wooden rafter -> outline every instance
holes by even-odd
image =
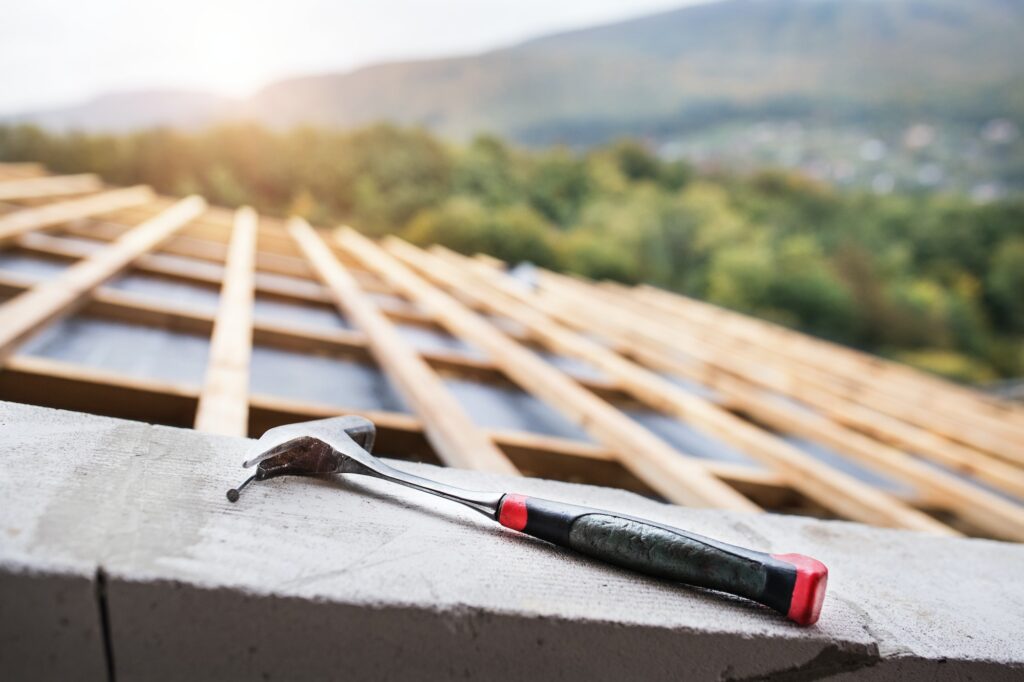
[[[66,313],[88,296],[90,292],[125,268],[141,255],[151,250],[175,231],[205,210],[206,202],[200,197],[195,196],[182,200],[154,218],[141,224],[109,245],[97,251],[52,279],[37,285],[0,306],[0,360],[6,358],[21,341],[50,321]]]
[[[188,333],[210,336],[215,316],[193,306],[156,299],[146,295],[100,286],[81,309],[81,314],[134,324],[140,324]],[[324,354],[371,362],[366,336],[360,331],[341,329],[317,329],[292,326],[265,320],[256,320],[253,326],[254,344],[297,352]],[[419,354],[438,373],[491,383],[502,383],[505,377],[491,361],[444,350],[424,350]],[[38,281],[34,278],[0,272],[0,293],[18,294],[30,288]],[[624,395],[614,383],[596,378],[579,378],[580,382],[593,392],[607,399],[622,399]],[[385,309],[380,310],[393,319]]]
[[[4,372],[0,372],[0,398],[176,426],[187,426],[192,423],[198,399],[198,390],[190,385],[129,376],[70,363],[28,356],[14,356],[8,360]],[[621,467],[610,452],[600,447],[583,442],[517,431],[487,430],[487,435],[517,466],[541,476],[600,485],[615,485],[651,495],[653,491]],[[400,413],[347,409],[335,406],[263,395],[251,395],[249,407],[252,436],[281,424],[348,414],[360,414],[370,417],[378,427],[380,447],[386,452],[433,459],[422,425],[416,417]],[[725,463],[711,463],[715,474],[736,488],[773,504],[794,496],[787,485],[772,473],[745,466]]]
[[[1024,420],[1024,409],[888,360],[820,339],[813,338],[764,320],[760,320],[684,296],[642,285],[632,290],[634,295],[656,305],[660,310],[714,324],[716,331],[727,333],[768,351],[785,355],[792,359],[828,370],[857,384],[869,383],[889,394],[932,407],[954,407],[959,411],[974,410],[979,414],[998,418],[1013,417]]]
[[[315,271],[333,294],[337,306],[366,336],[369,347],[381,368],[423,423],[425,432],[439,457],[449,465],[501,473],[517,473],[516,468],[473,422],[434,371],[412,347],[401,337],[392,324],[377,308],[361,289],[355,279],[332,253],[327,245],[307,222],[295,218],[289,225],[289,231]]]
[[[881,360],[864,361],[853,351],[724,310],[708,314],[705,304],[696,305],[683,297],[644,288],[638,293],[622,291],[643,309],[649,305],[651,315],[671,319],[694,333],[714,331],[714,339],[708,340],[722,344],[724,339],[742,340],[745,346],[731,350],[751,358],[753,349],[772,358],[773,364],[785,366],[793,381],[892,416],[968,446],[1024,464],[1024,428],[1019,428],[1007,419],[1006,409],[997,415],[990,412],[990,401],[966,399],[958,389],[937,389],[937,381],[918,379],[901,368],[897,371]]]
[[[0,217],[0,246],[22,234],[75,220],[109,212],[127,206],[143,204],[152,200],[154,196],[150,188],[142,186],[117,189],[85,197],[48,204],[41,206],[21,209]]]
[[[750,388],[726,375],[714,383],[715,389],[724,393],[734,406],[780,432],[800,436],[833,448],[883,473],[903,481],[926,494],[941,499],[964,518],[995,537],[1024,541],[1024,508],[956,477],[924,464],[907,454],[845,428],[809,411]],[[848,495],[850,489],[863,489],[867,486],[837,472],[823,463],[809,469],[792,471],[792,484],[813,498],[818,490],[828,495]],[[511,285],[506,278],[493,270],[478,265],[469,267],[488,283],[512,296],[529,301],[532,309],[548,311],[558,320],[579,321],[580,315],[567,315],[563,309]],[[588,332],[602,334],[628,345],[628,340],[607,321],[614,318],[606,311],[600,311],[581,326]],[[699,419],[700,412],[678,411],[679,419]],[[449,258],[469,263],[452,254]],[[755,452],[754,448],[746,447],[747,451]],[[1016,471],[1019,482],[1024,480]],[[828,501],[818,500],[829,507]],[[654,366],[665,369],[655,361]]]
[[[4,180],[26,178],[33,178],[48,175],[46,168],[43,164],[32,162],[4,162],[0,164],[0,179]]]
[[[698,462],[680,454],[672,447],[614,407],[587,390],[561,371],[511,339],[489,322],[413,273],[378,245],[347,228],[337,234],[337,244],[390,283],[393,287],[431,312],[454,335],[470,342],[487,352],[513,381],[585,429],[588,433],[618,454],[622,463],[653,488],[673,501],[681,503],[753,511],[757,506],[709,474]]]
[[[452,292],[459,291],[495,312],[510,317],[526,327],[553,350],[589,362],[617,380],[638,400],[652,408],[702,429],[760,459],[787,479],[791,485],[819,503],[849,518],[875,524],[938,532],[949,532],[948,527],[850,476],[834,470],[771,434],[699,397],[690,393],[600,344],[561,325],[536,307],[528,296],[517,295],[515,287],[495,288],[491,278],[473,277],[469,272],[457,270],[446,262],[403,242],[392,241],[388,244],[394,254]]]
[[[195,424],[195,429],[227,435],[244,436],[248,433],[248,392],[253,330],[254,280],[258,217],[254,210],[245,206],[237,211],[226,261],[224,279],[217,316],[212,330],[209,362],[203,387],[200,393]]]
[[[176,248],[173,237],[166,247],[162,247],[161,252],[143,255],[134,266],[137,270],[144,273],[205,286],[219,286],[223,278],[223,269],[210,253],[207,258],[198,258],[197,250],[190,247]],[[256,294],[302,303],[317,304],[331,304],[332,299],[327,289],[315,281],[292,277],[276,278],[275,273],[259,271],[259,255],[257,253]],[[41,233],[32,233],[20,236],[12,245],[26,252],[48,258],[77,260],[90,254],[96,247],[84,242]],[[433,326],[432,318],[408,305],[402,306],[383,300],[376,303],[394,321],[424,326]],[[389,286],[364,271],[353,271],[354,276],[365,291],[384,294],[393,294]],[[92,232],[93,226],[71,227],[67,229],[68,234],[96,239],[97,235]],[[105,236],[99,239],[107,241],[115,237]],[[203,246],[198,251],[208,251]]]
[[[103,187],[98,177],[92,174],[81,174],[64,176],[48,176],[32,178],[16,179],[0,181],[0,201],[5,201],[51,197],[90,193],[98,191]]]
[[[977,473],[981,479],[999,486],[1010,485],[1014,490],[1016,477],[1002,477],[1000,473],[1007,470],[1001,461],[980,452],[971,450],[922,428],[822,390],[793,381],[791,375],[782,368],[734,353],[723,353],[698,335],[685,333],[657,319],[641,318],[642,324],[624,324],[622,332],[629,343],[641,350],[634,351],[643,361],[702,384],[717,387],[723,375],[779,394],[800,404],[811,406],[835,422],[897,447],[966,473]],[[620,311],[617,316],[631,319],[637,316],[628,299],[620,296],[609,300],[599,289],[552,273],[542,273],[541,279],[545,293],[559,301],[566,316],[581,313],[573,308],[585,299],[591,312],[595,307]]]
[[[180,234],[171,238],[162,248],[163,253],[183,256],[205,262],[224,263],[229,248],[228,244],[188,235]],[[140,210],[115,212],[88,226],[70,226],[67,232],[73,235],[108,241],[115,239],[126,230],[131,223],[123,221],[130,220],[134,216],[141,220],[151,216],[154,210]],[[315,275],[306,262],[300,257],[259,250],[255,257],[256,268],[262,272],[302,279],[316,279]],[[220,231],[230,231],[230,226],[218,227]],[[367,286],[372,283],[364,282]]]

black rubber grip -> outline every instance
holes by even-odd
[[[797,555],[777,556],[728,544],[672,527],[625,515],[546,500],[507,494],[500,505],[499,520],[504,525],[612,564],[650,575],[742,596],[765,605],[803,624],[809,624],[816,620],[824,593],[826,569],[818,561]],[[806,561],[816,564],[811,572]]]

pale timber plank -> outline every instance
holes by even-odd
[[[648,309],[652,317],[686,324],[695,333],[704,332],[712,342],[722,345],[730,340],[744,342],[741,347],[731,349],[749,356],[759,352],[800,380],[842,398],[854,401],[952,439],[1024,465],[1024,428],[1016,426],[1008,408],[993,414],[990,402],[967,399],[951,384],[914,377],[894,363],[861,358],[853,351],[783,328],[729,311],[713,309],[706,304],[696,305],[690,300],[647,288],[634,291],[615,286],[610,288],[633,299],[636,310]]]
[[[831,372],[840,373],[853,381],[862,382],[870,378],[886,379],[885,387],[901,390],[914,390],[911,394],[897,393],[927,403],[955,405],[962,409],[975,409],[984,414],[1000,419],[1011,418],[1019,425],[1024,423],[1024,408],[896,362],[788,329],[780,325],[716,306],[691,298],[645,285],[641,285],[633,290],[637,296],[653,302],[660,302],[677,314],[695,315],[705,321],[712,320],[752,344],[761,346],[773,351],[786,352],[799,361],[812,362]],[[778,346],[777,339],[784,339],[791,342],[782,348]]]
[[[225,435],[246,436],[248,427],[248,393],[253,330],[254,280],[258,219],[256,212],[247,206],[237,210],[225,266],[225,275],[217,314],[212,331],[209,363],[203,387],[199,397],[195,429]]]
[[[457,400],[421,356],[404,340],[393,326],[361,289],[355,279],[333,254],[311,226],[301,219],[292,219],[288,229],[313,269],[332,293],[336,304],[366,336],[368,345],[379,366],[421,420],[430,441],[441,460],[450,465],[499,473],[517,473],[516,468],[471,420]]]
[[[506,373],[513,381],[568,417],[617,454],[624,465],[653,488],[673,501],[688,504],[756,511],[758,507],[724,483],[710,475],[700,464],[686,457],[611,405],[597,397],[565,374],[507,336],[481,317],[416,275],[382,248],[349,228],[337,234],[337,244],[361,261],[363,266],[376,272],[394,288],[432,313],[453,334],[483,349]]]
[[[776,400],[755,389],[745,389],[742,382],[720,374],[710,384],[728,397],[731,404],[777,430],[818,441],[910,484],[945,507],[953,510],[991,536],[1015,540],[1024,539],[1024,508],[947,474],[925,465],[906,454],[813,414]],[[598,309],[579,326],[591,332],[597,332],[628,347],[639,360],[649,359],[650,352],[630,342],[628,336],[606,321],[615,317],[596,303]],[[579,305],[562,309],[512,286],[506,281],[502,290],[529,300],[531,304],[560,320],[572,324],[587,316],[579,312]],[[849,478],[819,463],[811,469],[823,468],[827,474],[821,492],[828,491],[841,496],[845,494],[842,488],[837,493],[829,488],[836,478]],[[482,275],[486,273],[491,284],[501,281],[493,270],[479,267],[475,270]],[[646,363],[661,370],[671,371],[669,362],[655,362]],[[816,485],[822,485],[813,471],[802,475]],[[802,488],[797,480],[791,478],[793,485],[810,497],[812,492]],[[689,418],[700,418],[700,412],[691,411]],[[819,498],[815,498],[826,507],[834,506]],[[680,418],[688,418],[686,411],[679,411]],[[855,487],[867,487],[854,480]],[[849,489],[849,481],[842,487]],[[577,311],[574,315],[565,310]]]
[[[143,186],[112,190],[86,197],[51,203],[41,206],[17,210],[0,217],[0,246],[12,240],[21,234],[112,211],[125,206],[140,205],[153,200],[154,194],[150,188]]]
[[[123,291],[102,285],[94,291],[81,310],[82,314],[134,324],[140,324],[207,336],[211,334],[215,317],[204,310],[189,305],[173,303],[142,294]],[[259,345],[300,352],[353,358],[367,362],[371,360],[365,335],[360,331],[341,329],[316,329],[291,326],[277,322],[256,320],[254,324],[254,342]],[[500,369],[488,360],[446,350],[421,350],[420,354],[437,373],[492,383],[507,381]],[[35,278],[0,272],[0,292],[18,294],[31,288],[37,282]],[[618,386],[609,381],[593,378],[579,378],[580,384],[611,401],[625,398]],[[393,319],[391,311],[384,310],[385,314]]]
[[[0,360],[5,359],[21,341],[48,322],[69,311],[77,304],[83,302],[94,289],[128,266],[141,255],[149,251],[204,210],[207,204],[201,197],[193,196],[179,202],[158,216],[138,226],[114,242],[67,269],[58,276],[37,285],[0,306]]]
[[[93,174],[80,174],[78,175],[54,176],[8,180],[0,181],[0,201],[5,201],[92,193],[102,189],[102,184],[97,176]]]
[[[441,284],[517,321],[553,350],[591,363],[615,379],[642,403],[692,425],[736,446],[782,473],[793,486],[823,506],[849,518],[883,526],[902,527],[948,534],[950,529],[932,518],[863,483],[816,460],[771,434],[699,397],[686,392],[670,382],[601,345],[566,328],[532,305],[532,299],[515,287],[494,288],[494,279],[462,276],[446,263],[407,244],[395,242],[391,246],[392,253]]]
[[[1015,494],[1019,494],[1021,477],[1019,469],[987,454],[964,446],[886,414],[838,397],[826,391],[795,381],[789,373],[770,364],[753,361],[741,354],[723,354],[693,334],[685,334],[670,326],[649,318],[636,319],[629,300],[606,301],[604,324],[616,324],[629,342],[646,346],[665,362],[671,363],[675,372],[695,381],[713,386],[723,374],[775,392],[811,406],[833,421],[861,432],[871,437],[953,468]],[[545,295],[562,296],[562,310],[569,315],[591,312],[601,302],[600,289],[545,271],[540,277]],[[584,300],[589,307],[577,309]]]

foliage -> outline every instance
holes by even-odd
[[[482,251],[513,262],[524,260],[592,277],[652,283],[858,347],[887,354],[962,380],[981,380],[1024,372],[1024,200],[1013,198],[983,204],[945,194],[877,195],[837,190],[792,173],[765,171],[750,175],[698,175],[683,163],[661,160],[636,141],[619,141],[580,155],[561,148],[526,152],[487,135],[458,148],[447,145],[423,131],[383,125],[352,131],[300,128],[279,132],[241,123],[188,133],[157,129],[123,136],[46,133],[28,126],[0,128],[0,160],[43,162],[57,172],[97,171],[114,184],[147,183],[168,194],[198,192],[223,205],[249,204],[272,216],[296,212],[326,226],[347,221],[372,234],[398,234],[419,244],[440,243],[466,253]]]

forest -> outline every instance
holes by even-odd
[[[836,189],[790,172],[763,170],[752,174],[700,173],[684,162],[659,159],[640,141],[623,140],[579,152],[561,148],[523,149],[486,135],[457,146],[418,129],[379,125],[353,131],[306,127],[282,131],[251,124],[230,124],[186,133],[163,128],[122,135],[46,132],[30,125],[0,127],[0,161],[39,161],[58,173],[93,171],[114,184],[146,183],[167,194],[199,193],[226,207],[248,204],[271,216],[301,215],[324,227],[345,223],[374,236],[393,233],[420,244],[440,243],[464,253],[485,252],[511,262],[529,261],[554,269],[629,283],[648,282],[967,382],[982,382],[1024,374],[1024,196],[979,203],[963,196],[936,192],[884,195]]]

